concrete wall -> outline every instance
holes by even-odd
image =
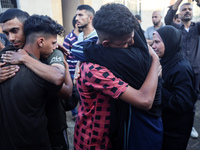
[[[141,11],[142,25],[141,25],[144,31],[145,29],[146,31],[146,28],[153,25],[152,20],[152,15],[153,11],[157,10],[162,12],[161,13],[163,18],[162,17],[162,22],[164,22],[164,17],[167,11],[167,6],[171,5],[170,4],[170,0],[143,0],[141,4]]]
[[[50,16],[51,17],[55,20],[62,25],[63,25],[62,7],[62,5],[61,0],[17,0],[17,4],[18,8],[23,10],[27,12],[31,15],[35,14],[46,15]],[[63,42],[64,38],[62,37],[58,37],[58,42],[61,43]]]
[[[64,34],[66,35],[73,29],[72,20],[76,13],[77,6],[78,7],[80,4],[80,0],[62,0],[62,5],[63,21],[63,25],[65,29],[66,33]]]
[[[52,4],[50,0],[41,0],[43,1],[39,0],[18,0],[18,3],[17,4],[19,9],[21,9],[28,12],[30,15],[35,14],[50,15],[48,16],[52,17]]]

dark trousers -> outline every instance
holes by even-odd
[[[50,132],[49,136],[52,150],[69,150],[69,145],[67,133],[67,130],[66,129],[61,132],[59,133],[55,133],[51,134]]]
[[[162,150],[186,150],[192,127],[193,123],[193,119],[194,113],[192,109],[184,114],[180,115],[175,115],[170,117],[165,116],[165,119],[163,119],[163,123],[164,131],[163,141]]]

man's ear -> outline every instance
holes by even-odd
[[[94,16],[89,16],[89,19],[91,23],[92,23]]]
[[[103,46],[106,47],[110,47],[110,41],[108,40],[104,40],[102,43]]]
[[[44,39],[45,41],[44,37],[40,37],[37,39],[37,43],[40,48],[42,48],[43,47]]]

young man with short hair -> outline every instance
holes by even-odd
[[[86,40],[92,37],[97,36],[96,33],[95,29],[93,28],[92,21],[94,17],[95,13],[94,9],[91,6],[87,5],[81,5],[77,7],[76,15],[76,19],[78,28],[79,28],[83,31],[79,34],[78,38],[78,42],[83,42],[81,41]]]
[[[47,98],[48,91],[58,92],[62,86],[62,82],[58,85],[48,82],[41,78],[32,71],[22,64],[19,70],[15,76],[9,80],[4,81],[0,85],[0,105],[1,109],[0,109],[1,130],[0,134],[1,144],[0,144],[3,150],[9,149],[28,150],[36,149],[39,150],[51,150],[46,124],[47,126],[47,121],[44,109]],[[23,48],[24,48],[31,57],[39,61],[40,57],[48,58],[51,54],[57,41],[57,35],[62,35],[64,28],[49,17],[45,16],[33,15],[26,20],[24,24],[24,34],[26,37],[26,42]],[[10,50],[8,46],[0,52],[1,55]],[[18,46],[24,42],[17,42],[13,44]]]
[[[11,42],[10,51],[7,51],[8,54],[3,54],[4,61],[14,64],[24,64],[42,78],[56,85],[64,84],[62,88],[59,92],[59,96],[61,96],[64,98],[71,96],[72,84],[68,68],[68,64],[64,60],[63,54],[59,50],[54,50],[52,54],[46,59],[41,57],[40,60],[46,61],[43,63],[29,56],[25,50],[19,50],[16,52],[13,51],[23,47],[25,43],[25,37],[23,29],[25,20],[30,16],[25,12],[19,9],[8,9],[1,18],[0,22],[1,21],[3,26],[3,30]],[[59,97],[51,92],[48,99],[46,106],[46,113],[48,120],[48,132],[51,142],[52,149],[61,147],[65,150],[69,149],[68,148],[68,142],[66,136],[67,136],[66,127],[67,129],[66,120],[66,116],[65,111],[59,98]],[[0,72],[0,81],[3,82],[9,78],[15,75],[19,68],[16,68],[11,66],[5,66],[5,63],[1,63]],[[55,49],[56,43],[53,48]],[[65,68],[66,65],[66,70]]]

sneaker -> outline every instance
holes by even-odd
[[[194,127],[192,127],[191,134],[190,136],[192,136],[190,137],[195,139],[198,138],[199,134],[198,136],[198,133]]]

